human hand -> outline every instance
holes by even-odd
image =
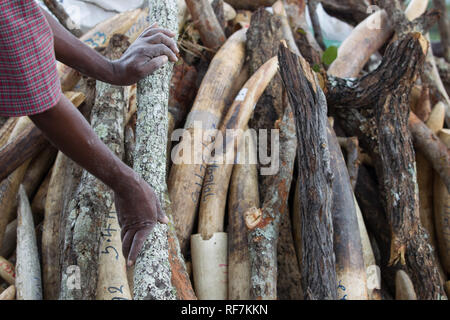
[[[120,59],[111,62],[114,72],[114,79],[110,82],[119,85],[130,85],[136,83],[143,78],[151,74],[169,61],[174,62],[178,61],[177,55],[179,50],[174,39],[175,35],[172,31],[158,27],[157,23],[154,24],[141,33],[141,34],[127,50]]]
[[[135,190],[128,190],[120,194],[116,192],[115,197],[115,204],[119,222],[121,228],[122,250],[128,266],[132,266],[136,259],[147,237],[153,229],[157,222],[167,224],[169,220],[161,208],[160,203],[153,189],[141,178],[136,178],[137,181]]]

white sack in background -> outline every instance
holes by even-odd
[[[139,7],[144,3],[144,0],[125,0],[127,1],[121,0],[83,0],[81,1],[86,2],[94,4],[106,10],[111,11],[122,12],[138,8]]]
[[[327,14],[320,2],[317,7],[317,13],[322,32],[324,39],[341,42],[345,40],[349,36],[354,27],[338,19]],[[310,28],[312,25],[308,9],[306,6],[307,16],[307,21]]]
[[[92,28],[97,24],[117,14],[117,13],[135,9],[143,5],[144,0],[67,0],[60,0],[66,11],[75,23],[79,24],[82,31],[86,32]]]

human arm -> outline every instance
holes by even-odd
[[[130,168],[111,152],[97,136],[88,123],[77,109],[69,101],[63,94],[58,103],[49,110],[29,117],[34,123],[55,146],[70,158],[110,187],[115,192],[115,200],[119,223],[122,229],[123,252],[129,263],[134,263],[146,237],[157,222],[167,223],[168,219],[162,211],[157,197],[152,188]]]

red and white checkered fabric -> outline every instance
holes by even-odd
[[[34,0],[0,0],[0,116],[8,116],[12,117],[37,114],[42,112],[54,106],[61,97],[61,88],[56,66],[53,41],[53,33],[38,5]]]

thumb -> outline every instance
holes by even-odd
[[[147,75],[151,74],[158,69],[168,62],[168,57],[164,55],[162,55],[154,58],[148,62],[144,64],[141,68],[143,74]]]
[[[130,267],[134,264],[140,251],[142,248],[146,239],[151,232],[154,226],[153,224],[153,226],[137,231],[133,239],[130,250],[127,260],[127,266]]]
[[[156,208],[157,208],[158,216],[158,220],[160,223],[167,224],[169,221],[168,217],[165,214],[161,207],[160,202],[161,201],[157,201]]]
[[[158,220],[160,223],[167,224],[169,223],[169,220],[167,216],[163,213],[161,213],[163,214],[159,216]]]

